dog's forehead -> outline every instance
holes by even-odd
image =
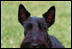
[[[29,16],[28,21],[35,22],[43,22],[44,24],[45,20],[44,18],[40,18],[35,16],[34,17],[30,17]]]

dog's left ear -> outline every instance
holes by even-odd
[[[29,16],[30,18],[30,14],[25,8],[22,4],[19,5],[18,14],[18,20],[23,26],[23,22],[25,22],[28,18]]]
[[[54,22],[55,20],[55,6],[52,6],[47,12],[43,14],[43,16],[45,19],[48,25],[49,28]]]

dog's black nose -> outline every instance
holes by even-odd
[[[39,45],[36,43],[32,43],[31,46],[33,48],[39,48]]]

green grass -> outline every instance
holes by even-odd
[[[31,14],[31,16],[35,16],[42,17],[42,14],[48,10],[51,6],[55,5],[56,9],[56,19],[54,20],[56,20],[54,25],[52,25],[49,29],[49,34],[53,35],[60,40],[61,43],[67,48],[71,48],[71,2],[69,1],[57,1],[59,2],[55,1],[21,1],[23,2],[19,1],[13,1],[15,2],[11,1],[12,2],[8,1],[10,2],[6,1],[1,1],[1,48],[19,48],[21,43],[24,38],[24,29],[18,21],[18,8],[19,4],[23,4],[26,8]]]

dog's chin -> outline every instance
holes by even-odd
[[[42,42],[40,43],[29,42],[25,41],[27,42],[23,41],[25,42],[21,44],[23,44],[21,48],[46,48],[48,46],[46,44]]]
[[[46,48],[46,46],[45,45],[41,45],[34,47],[30,45],[24,45],[23,48]]]

